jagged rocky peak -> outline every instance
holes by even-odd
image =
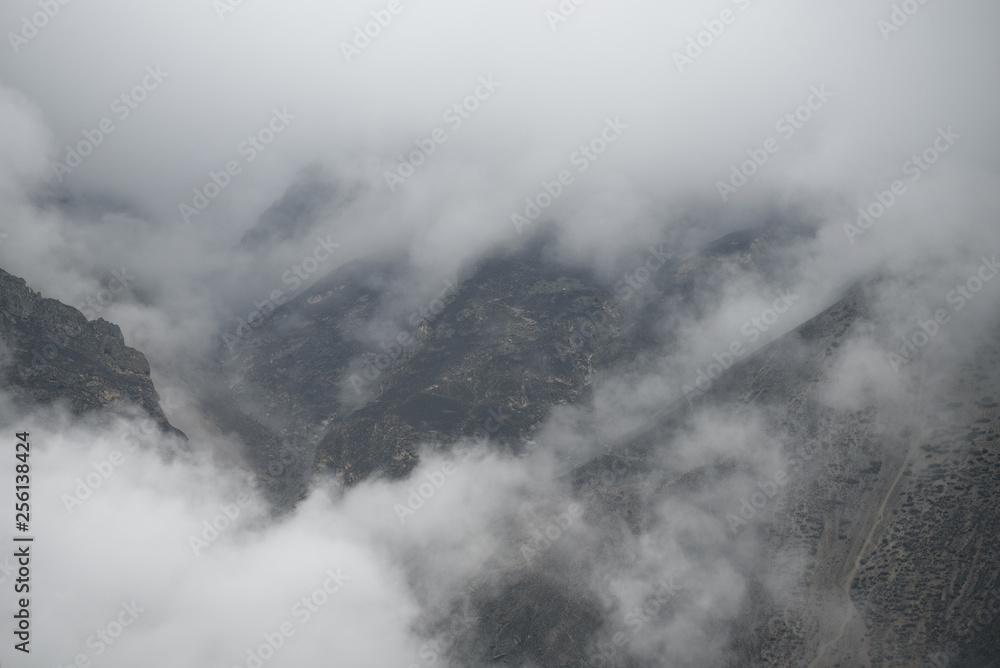
[[[3,367],[0,372],[5,388],[13,393],[15,400],[27,404],[65,402],[74,413],[78,414],[105,409],[123,409],[127,406],[138,406],[148,414],[164,432],[183,436],[182,432],[171,426],[160,406],[159,398],[150,377],[150,367],[142,352],[126,346],[119,326],[101,319],[90,321],[77,309],[33,291],[24,280],[0,269],[0,337],[6,349]]]

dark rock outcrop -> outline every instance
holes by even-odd
[[[18,402],[46,404],[63,401],[76,414],[132,405],[140,407],[156,422],[164,433],[183,434],[170,425],[160,406],[159,398],[151,380],[149,364],[142,353],[126,345],[119,327],[102,319],[88,321],[81,312],[56,300],[43,297],[29,288],[24,280],[0,269],[0,337],[6,348],[6,363],[1,372],[6,387]]]

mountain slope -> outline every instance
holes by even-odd
[[[77,414],[112,407],[139,405],[166,433],[183,434],[170,425],[160,406],[159,399],[150,377],[150,366],[142,353],[125,345],[120,327],[101,319],[89,321],[78,310],[32,291],[23,280],[0,269],[0,336],[7,350],[7,363],[3,371],[5,388],[14,392],[15,398],[26,403],[42,403],[64,402]]]

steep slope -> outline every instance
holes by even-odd
[[[23,280],[0,269],[0,336],[7,351],[7,359],[2,372],[6,389],[13,391],[15,398],[26,403],[43,403],[64,402],[77,414],[117,406],[138,405],[166,432],[183,435],[170,425],[160,406],[159,399],[150,377],[150,367],[143,353],[126,346],[119,327],[102,319],[88,321],[78,310],[32,291]]]
[[[718,522],[705,535],[685,535],[688,560],[715,553],[741,575],[746,588],[739,613],[701,612],[696,586],[673,598],[648,628],[699,613],[723,644],[710,665],[909,666],[949,647],[956,655],[949,665],[967,665],[1000,652],[996,631],[981,622],[973,634],[961,622],[989,609],[1000,575],[996,554],[997,509],[988,503],[998,488],[997,345],[988,339],[968,351],[969,369],[948,389],[938,383],[952,373],[922,369],[902,394],[861,393],[839,404],[828,396],[841,364],[859,341],[889,350],[889,328],[874,306],[877,282],[854,290],[822,313],[728,370],[703,396],[662,408],[652,424],[609,445],[609,453],[577,469],[566,480],[568,493],[585,507],[584,522],[594,540],[583,549],[553,548],[530,563],[517,548],[544,526],[515,519],[495,530],[509,539],[511,551],[497,556],[454,603],[454,610],[474,611],[474,622],[452,637],[450,656],[467,665],[586,665],[601,640],[616,632],[615,615],[589,585],[599,570],[626,558],[622,546],[666,531],[657,508],[672,504]],[[233,391],[271,431],[257,438],[264,442],[295,441],[296,453],[312,461],[312,437],[316,470],[353,485],[371,475],[406,476],[414,467],[421,442],[447,447],[461,437],[485,438],[522,454],[555,405],[588,403],[596,375],[641,364],[647,351],[672,351],[672,333],[658,325],[711,307],[735,272],[780,276],[777,250],[801,237],[793,231],[772,228],[731,235],[684,262],[671,258],[625,301],[616,287],[551,261],[543,254],[502,254],[470,267],[460,285],[443,293],[438,307],[415,323],[401,322],[380,347],[358,336],[392,294],[392,279],[373,281],[370,267],[357,265],[333,272],[276,312],[229,362]],[[763,470],[754,457],[731,457],[701,468],[687,468],[672,454],[703,412],[761,424],[765,438],[777,443],[787,470]],[[631,658],[621,665],[706,665],[664,645],[659,660]],[[406,345],[393,345],[397,333],[409,334]],[[361,380],[362,393],[352,393],[351,379]],[[455,628],[458,617],[440,622]],[[371,397],[359,408],[358,394]]]
[[[888,348],[889,337],[872,305],[872,285],[857,290],[821,314],[732,369],[701,399],[666,410],[661,424],[575,472],[576,485],[593,493],[603,511],[615,516],[637,534],[656,530],[655,507],[663,502],[692,503],[727,529],[733,556],[748,584],[743,609],[732,625],[729,666],[915,666],[934,660],[939,665],[981,666],[1000,655],[998,533],[1000,511],[994,501],[1000,487],[1000,406],[995,399],[1000,382],[1000,345],[988,336],[966,352],[962,369],[942,371],[933,356],[923,361],[903,393],[890,399],[861,395],[851,406],[831,407],[827,389],[845,348],[862,333]],[[748,460],[727,460],[705,470],[673,470],[669,452],[696,412],[707,409],[735,416],[764,417],[770,436],[781,442],[786,466],[763,471]],[[643,492],[653,479],[658,492],[650,497]],[[620,481],[609,488],[601,479]],[[727,487],[739,492],[719,494]]]
[[[406,279],[405,263],[399,261],[353,263],[340,267],[279,308],[245,341],[223,353],[229,396],[216,399],[253,416],[273,434],[262,442],[254,429],[243,430],[258,442],[257,451],[274,452],[275,444],[308,458],[315,449],[316,469],[353,484],[374,473],[402,477],[414,467],[418,444],[431,442],[446,447],[463,437],[487,438],[519,451],[557,404],[587,402],[595,374],[624,363],[640,364],[643,351],[670,349],[673,335],[661,329],[663,319],[709,307],[722,296],[724,277],[734,270],[765,275],[776,270],[778,251],[809,233],[805,229],[777,225],[727,236],[681,264],[660,244],[638,253],[626,281],[608,282],[552,259],[544,239],[516,252],[499,253],[467,269],[459,285],[446,287],[418,313],[400,319],[374,338],[367,327],[398,294],[398,282]]]

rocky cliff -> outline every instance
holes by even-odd
[[[154,420],[164,432],[180,434],[168,421],[160,406],[159,398],[151,380],[149,364],[142,353],[126,345],[119,327],[102,319],[88,321],[81,312],[56,300],[43,297],[29,288],[24,280],[0,270],[0,338],[6,349],[6,359],[2,372],[5,387],[21,402],[42,404],[63,403],[77,414],[108,408],[138,406]]]

